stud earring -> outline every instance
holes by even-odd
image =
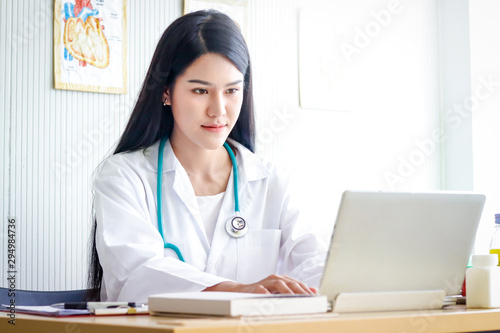
[[[165,98],[164,102],[163,100],[163,106],[167,106],[168,104],[168,98]]]

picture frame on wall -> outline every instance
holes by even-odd
[[[200,10],[209,9],[214,9],[224,13],[230,17],[236,22],[246,40],[247,36],[248,28],[248,0],[184,0],[184,14]]]
[[[75,90],[91,92],[125,94],[127,93],[127,41],[126,12],[127,0],[54,0],[54,65],[55,89]]]

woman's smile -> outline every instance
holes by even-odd
[[[206,130],[215,133],[219,133],[224,131],[227,125],[223,124],[214,124],[212,125],[202,125],[201,127]]]

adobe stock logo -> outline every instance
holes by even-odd
[[[76,171],[84,165],[88,159],[95,157],[95,152],[103,143],[105,137],[115,134],[118,126],[115,120],[122,114],[131,109],[128,101],[117,100],[110,114],[105,117],[98,117],[92,125],[92,126],[83,131],[82,137],[74,146],[66,146],[58,160],[52,161],[52,168],[56,175],[56,180],[61,183],[65,183],[72,175]]]
[[[398,166],[394,172],[388,171],[384,173],[384,177],[389,187],[394,191],[398,184],[403,183],[414,174],[417,168],[425,163],[432,155],[436,150],[437,146],[447,140],[447,137],[444,128],[448,128],[452,130],[457,130],[465,119],[470,118],[473,112],[479,107],[480,103],[491,97],[500,86],[500,81],[496,81],[491,73],[487,78],[479,77],[479,83],[473,90],[473,94],[463,99],[461,103],[457,103],[445,111],[444,116],[444,126],[433,130],[428,138],[414,141],[415,147],[410,153],[405,156],[401,155],[398,156]]]

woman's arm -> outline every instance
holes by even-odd
[[[172,292],[181,290],[186,291],[201,291],[208,287],[229,280],[205,272],[190,264],[182,262],[174,257],[165,257],[163,241],[156,227],[156,221],[152,221],[146,194],[147,189],[140,178],[132,172],[120,169],[115,166],[105,165],[94,185],[95,209],[97,224],[96,245],[103,270],[103,300],[146,301],[149,294]]]

